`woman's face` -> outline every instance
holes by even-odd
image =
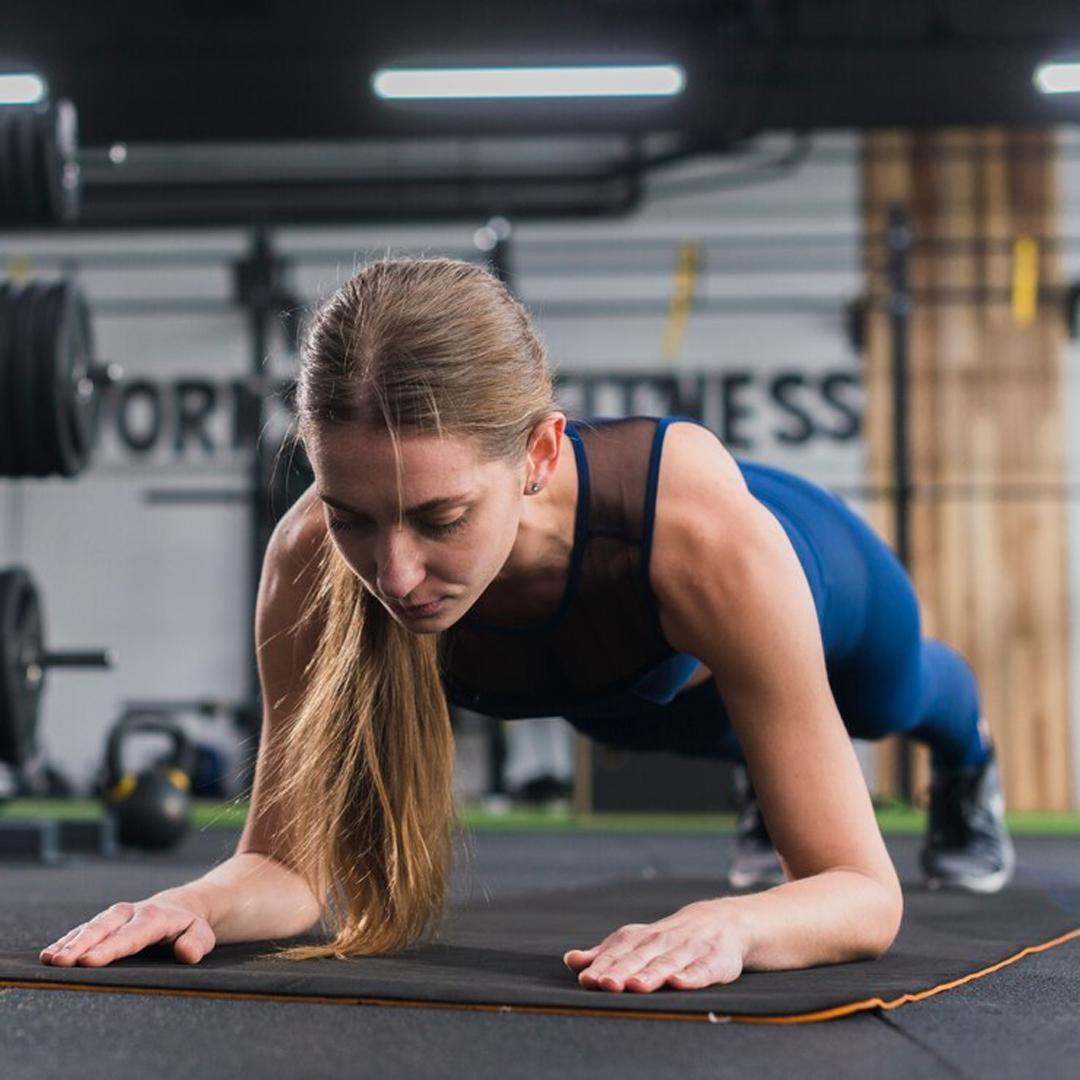
[[[526,464],[515,470],[504,462],[484,462],[477,457],[472,441],[464,436],[399,435],[400,494],[394,447],[389,435],[342,427],[305,441],[332,541],[364,585],[402,625],[419,634],[445,630],[469,610],[502,568],[515,542],[522,511]]]

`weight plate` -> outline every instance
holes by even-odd
[[[13,166],[9,159],[6,151],[7,143],[7,129],[11,113],[11,107],[0,107],[0,222],[7,224],[17,220],[15,212],[12,170]]]
[[[10,198],[10,221],[16,224],[24,224],[27,217],[26,197],[24,193],[21,172],[21,160],[19,136],[20,130],[20,113],[18,107],[8,107],[4,143],[2,151],[7,173]]]
[[[34,756],[39,705],[44,683],[44,669],[37,665],[43,655],[44,627],[38,594],[28,573],[17,567],[0,572],[0,760],[17,767]]]
[[[19,158],[19,173],[21,178],[26,215],[25,220],[31,223],[39,223],[47,219],[47,192],[43,187],[36,165],[36,144],[38,140],[38,109],[23,108],[15,117]]]
[[[78,130],[77,111],[71,101],[64,99],[51,106],[48,113],[48,136],[43,142],[44,147],[50,196],[50,207],[52,220],[63,223],[72,223],[78,219],[81,203],[81,173],[77,158],[78,152]]]
[[[43,477],[48,475],[51,456],[50,450],[53,441],[49,426],[49,417],[42,415],[39,410],[42,393],[42,384],[49,374],[42,358],[42,340],[46,317],[45,308],[50,286],[39,282],[36,287],[29,332],[28,355],[30,359],[28,367],[32,372],[25,384],[32,404],[28,415],[31,421],[30,459],[33,477]]]
[[[50,324],[55,328],[50,355],[47,359],[51,366],[53,394],[52,405],[53,413],[52,424],[55,435],[55,472],[66,477],[74,477],[85,467],[87,455],[85,443],[80,443],[81,433],[77,428],[82,402],[79,393],[79,384],[85,377],[79,337],[78,315],[75,302],[76,286],[69,282],[61,282],[51,291],[48,306]]]
[[[0,284],[0,477],[11,477],[14,464],[14,451],[12,435],[12,408],[8,374],[10,369],[13,333],[13,307],[11,299],[16,290],[6,282]]]
[[[79,383],[89,379],[89,372],[94,363],[94,341],[92,320],[89,306],[84,295],[77,285],[71,284],[70,289],[73,313],[71,324],[73,371],[72,377],[78,390]],[[77,395],[74,408],[70,416],[76,468],[74,475],[85,468],[90,458],[102,395],[100,387],[96,382],[88,382],[89,393]]]
[[[34,169],[41,197],[41,211],[40,220],[45,223],[56,220],[53,191],[54,186],[50,173],[51,164],[48,147],[53,135],[53,108],[49,107],[35,110],[34,117]]]
[[[23,748],[25,761],[33,754],[41,697],[45,678],[45,670],[41,663],[44,656],[44,635],[43,616],[38,595],[28,577],[24,585],[21,604],[16,621],[15,637],[19,650],[19,672],[21,676],[19,719],[19,741]]]
[[[41,475],[54,475],[62,472],[62,447],[67,407],[65,396],[71,393],[70,382],[65,386],[63,375],[64,360],[63,353],[68,335],[64,323],[63,304],[65,287],[62,282],[43,287],[37,320],[36,357],[38,368],[35,391],[36,404],[35,415],[38,420]]]
[[[20,195],[18,179],[18,163],[14,154],[12,133],[17,112],[15,107],[0,107],[0,159],[3,163],[4,195],[4,221],[10,224],[21,224],[23,220],[23,210],[20,204]]]
[[[56,106],[50,104],[41,117],[39,142],[38,146],[47,199],[49,220],[56,222],[61,221],[63,197],[62,186],[63,163],[57,144]]]
[[[39,373],[37,346],[37,323],[43,291],[39,283],[29,283],[24,288],[16,306],[14,362],[11,377],[14,434],[16,455],[16,476],[31,477],[40,476],[40,419],[37,415],[37,396],[36,389]]]
[[[21,352],[27,314],[24,302],[31,288],[26,283],[10,287],[8,300],[10,321],[8,332],[9,347],[7,353],[5,399],[5,417],[8,422],[9,446],[9,477],[20,478],[26,475],[27,462],[22,446],[26,424],[20,388],[20,372],[25,362]]]

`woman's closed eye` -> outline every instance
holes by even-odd
[[[417,523],[420,529],[434,536],[446,536],[458,531],[466,525],[468,517],[464,514],[452,521],[443,523],[421,521]],[[334,531],[353,531],[370,527],[370,522],[352,520],[330,515],[328,519],[328,527]]]

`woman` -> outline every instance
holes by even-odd
[[[265,714],[251,808],[237,854],[199,880],[136,903],[118,903],[41,953],[44,963],[99,965],[165,939],[180,959],[194,964],[217,943],[299,934],[322,916],[333,940],[275,954],[294,959],[387,952],[416,941],[436,925],[451,859],[453,747],[446,699],[503,717],[564,714],[581,729],[614,743],[745,759],[787,876],[783,884],[759,894],[703,898],[653,924],[628,926],[563,958],[583,986],[614,991],[701,987],[735,980],[743,969],[791,968],[880,956],[894,940],[902,915],[902,896],[847,732],[871,738],[903,730],[934,748],[936,811],[923,865],[940,882],[987,890],[1001,887],[1012,869],[991,748],[981,732],[975,679],[958,654],[920,636],[917,606],[908,579],[884,546],[832,495],[777,470],[735,461],[708,430],[692,422],[647,419],[570,424],[555,402],[545,351],[523,308],[485,271],[459,261],[386,259],[354,275],[317,313],[305,342],[297,391],[298,428],[317,480],[276,529],[264,563],[256,627]]]

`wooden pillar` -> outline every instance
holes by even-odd
[[[909,272],[915,303],[910,330],[909,414],[912,482],[912,576],[922,604],[924,635],[943,639],[969,659],[979,680],[983,710],[998,747],[1009,807],[1015,809],[1070,809],[1071,804],[1067,595],[1068,588],[1064,400],[1065,319],[1060,297],[1058,154],[1054,133],[1040,131],[940,130],[866,134],[862,157],[864,252],[871,307],[866,346],[868,473],[874,487],[893,484],[890,358],[884,237],[890,204],[906,206],[916,238]],[[882,743],[876,760],[883,793],[894,792],[895,747]],[[888,499],[876,499],[868,516],[878,531],[891,541],[895,530]],[[914,791],[926,790],[929,756],[919,748]]]

